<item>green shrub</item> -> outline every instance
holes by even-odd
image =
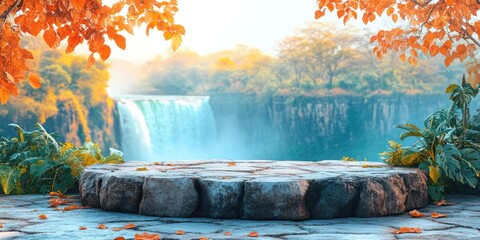
[[[435,201],[439,201],[443,199],[445,186],[454,183],[466,184],[474,188],[477,186],[480,173],[480,115],[470,116],[469,104],[479,92],[479,88],[473,88],[463,77],[461,86],[453,84],[445,89],[453,103],[449,109],[442,109],[427,117],[424,122],[425,128],[421,129],[412,124],[404,124],[396,126],[406,131],[399,136],[401,140],[412,137],[418,139],[413,145],[403,147],[397,143],[390,144],[390,148],[386,151],[380,154],[384,161],[392,165],[397,166],[418,167],[428,172],[429,180],[429,195]]]
[[[122,153],[112,148],[109,156],[103,157],[99,148],[96,144],[89,142],[84,143],[81,147],[75,147],[69,143],[59,144],[56,139],[57,134],[53,133],[48,133],[41,125],[37,123],[36,130],[28,132],[24,130],[19,126],[15,124],[9,124],[18,132],[18,137],[8,139],[4,137],[0,139],[0,181],[4,194],[47,193],[51,191],[58,191],[65,192],[74,186],[84,167],[94,164],[101,163],[123,163]]]

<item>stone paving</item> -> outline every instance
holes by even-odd
[[[135,234],[144,232],[160,234],[162,239],[199,239],[203,237],[207,239],[290,239],[294,240],[307,239],[440,239],[480,239],[480,196],[457,195],[447,196],[448,201],[455,203],[451,206],[443,206],[429,205],[419,210],[428,216],[421,218],[411,218],[407,213],[392,216],[371,218],[349,218],[321,219],[297,221],[266,221],[230,219],[186,218],[165,218],[114,212],[107,212],[100,209],[80,209],[69,211],[58,211],[51,207],[47,201],[53,197],[45,195],[26,195],[22,196],[0,196],[0,222],[3,226],[0,230],[0,239],[112,239],[122,236],[128,239],[133,239]],[[402,234],[396,235],[391,232],[399,227],[420,227],[424,232],[417,234]],[[446,218],[433,219],[429,216],[432,211],[448,214]],[[135,228],[116,231],[111,229],[122,226],[134,222]],[[255,238],[246,236],[253,231],[257,231],[259,236]],[[96,227],[100,224],[104,224],[109,228],[101,230]],[[43,220],[39,219],[39,214],[45,214],[48,218]],[[178,230],[184,231],[185,235],[175,235]],[[80,204],[77,195],[74,203]],[[80,226],[85,226],[86,230],[79,230]],[[227,236],[224,232],[231,232],[231,236]]]
[[[222,219],[291,220],[320,219],[328,219],[340,217],[373,217],[397,214],[424,206],[428,203],[427,179],[424,171],[414,168],[399,168],[376,162],[323,161],[315,162],[293,161],[272,161],[254,160],[244,161],[210,160],[208,161],[187,161],[150,163],[146,162],[128,162],[124,164],[109,164],[92,166],[85,169],[79,181],[80,196],[82,204],[105,210],[163,217],[202,217]]]

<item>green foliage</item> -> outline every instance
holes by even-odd
[[[59,144],[56,138],[59,136],[55,133],[49,133],[37,122],[35,131],[26,131],[16,124],[9,124],[17,131],[18,137],[12,139],[0,138],[0,181],[4,194],[45,193],[52,191],[59,191],[64,192],[73,187],[81,172],[85,167],[93,164],[104,163],[123,163],[122,153],[112,148],[109,156],[103,157],[97,144],[89,142],[84,143],[81,147],[75,147],[69,143]]]
[[[415,138],[416,142],[411,146],[401,147],[401,145],[396,143],[392,145],[389,141],[390,148],[386,151],[380,154],[384,161],[395,166],[416,166],[428,172],[429,180],[429,193],[431,198],[436,201],[444,199],[444,190],[446,185],[454,183],[466,184],[474,189],[478,184],[478,178],[480,175],[480,140],[479,115],[471,116],[470,114],[469,105],[478,93],[480,88],[473,88],[463,77],[461,85],[453,84],[447,87],[446,91],[450,96],[452,104],[448,110],[442,109],[427,117],[424,122],[425,128],[421,129],[411,124],[404,124],[396,126],[406,131],[399,136],[401,140],[408,138]]]

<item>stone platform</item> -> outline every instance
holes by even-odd
[[[143,162],[130,162],[123,164],[97,165],[86,168],[81,176],[79,184],[80,194],[82,204],[105,210],[165,217],[202,217],[226,219],[236,218],[249,219],[282,219],[294,220],[348,217],[372,217],[398,214],[425,206],[428,200],[426,175],[423,171],[411,168],[394,168],[382,163],[372,162],[321,161],[317,162],[289,161],[263,161],[255,160],[241,161],[211,160],[209,161],[178,161],[149,163]]]

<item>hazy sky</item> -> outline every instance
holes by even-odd
[[[316,0],[179,0],[179,11],[176,16],[176,23],[182,24],[186,29],[186,34],[181,48],[189,48],[201,54],[211,53],[219,50],[232,48],[237,44],[245,44],[259,48],[268,53],[273,53],[277,43],[296,29],[303,26],[306,22],[314,20],[314,13],[316,9]],[[150,37],[146,37],[144,29],[136,29],[135,35],[128,38],[126,52],[114,47],[111,58],[128,60],[134,62],[142,62],[150,59],[169,50],[169,44],[164,41],[162,33],[150,31]],[[331,18],[327,21],[335,20]]]

